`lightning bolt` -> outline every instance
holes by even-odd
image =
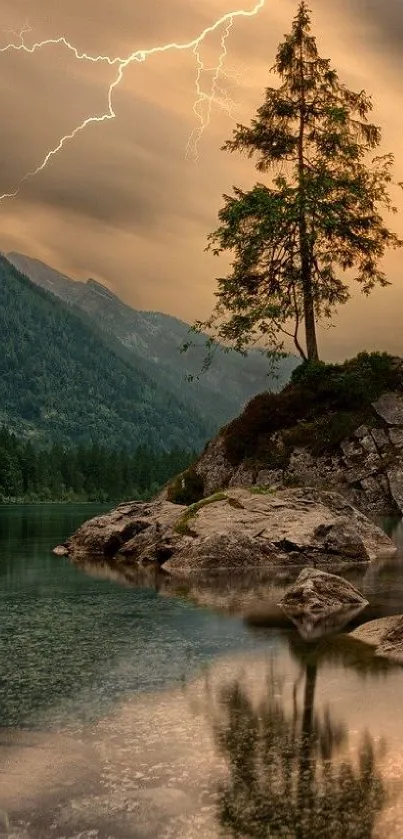
[[[218,88],[218,82],[223,69],[224,62],[227,55],[227,41],[234,23],[233,15],[231,15],[226,23],[220,42],[221,46],[221,51],[216,67],[210,68],[206,68],[202,60],[200,51],[201,43],[196,44],[193,50],[197,62],[196,89],[197,98],[193,106],[193,110],[198,120],[199,124],[192,132],[189,138],[186,149],[186,159],[199,160],[199,153],[198,148],[200,140],[204,132],[209,125],[211,120],[212,107],[214,102],[219,103],[224,109],[229,110],[229,103],[222,99],[217,98],[220,89],[221,94],[223,90]],[[208,72],[214,70],[211,86],[211,90],[210,94],[205,94],[201,88],[201,81],[203,72]]]
[[[234,105],[218,86],[227,52],[226,42],[236,19],[255,17],[263,8],[267,0],[257,0],[253,8],[249,10],[242,9],[226,13],[205,29],[193,40],[181,43],[173,42],[133,52],[125,58],[102,55],[91,55],[80,51],[64,37],[46,39],[28,46],[23,38],[32,29],[26,24],[19,34],[11,29],[18,40],[0,48],[0,54],[10,51],[25,52],[31,54],[48,46],[61,45],[71,52],[77,60],[95,63],[104,63],[117,68],[116,74],[108,89],[107,100],[107,108],[104,113],[87,117],[69,133],[63,136],[54,148],[50,149],[40,163],[32,170],[26,173],[13,190],[0,196],[0,201],[18,196],[23,183],[43,171],[52,158],[60,152],[66,143],[72,140],[89,125],[114,120],[116,116],[113,105],[114,93],[122,81],[127,67],[135,62],[144,62],[151,57],[171,51],[193,51],[197,62],[196,88],[198,97],[193,109],[200,123],[189,139],[187,147],[187,155],[197,159],[198,154],[197,145],[203,132],[210,122],[214,101],[230,112]],[[221,52],[216,68],[205,68],[200,54],[202,46],[208,36],[222,28],[224,29],[221,39]],[[210,94],[203,93],[201,87],[202,72],[207,70],[214,71]],[[207,107],[202,111],[198,110],[204,102]]]

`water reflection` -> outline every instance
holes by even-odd
[[[394,541],[397,546],[399,551],[403,553],[403,518],[398,519],[391,517],[387,518],[384,518],[380,523],[381,526],[385,531],[390,538]]]
[[[311,613],[296,615],[290,614],[283,605],[283,609],[297,629],[301,637],[306,641],[313,641],[340,632],[357,618],[366,607],[362,605],[341,609],[337,612],[326,615],[311,614]]]
[[[255,703],[239,679],[222,690],[219,718],[215,723],[215,736],[218,747],[228,761],[228,779],[221,789],[218,817],[222,827],[237,839],[265,839],[325,839],[371,839],[377,818],[386,801],[386,794],[379,763],[385,751],[385,744],[376,745],[368,731],[361,734],[353,758],[349,749],[349,736],[347,726],[331,714],[328,707],[315,709],[315,697],[319,662],[334,655],[343,657],[351,664],[350,654],[343,656],[343,649],[305,646],[290,635],[291,652],[301,666],[300,675],[288,686],[272,664],[266,686],[265,696]],[[378,663],[372,655],[365,662],[371,671],[377,670]],[[390,667],[384,661],[379,666],[384,673]]]
[[[399,703],[403,690],[403,667],[375,656],[371,648],[343,634],[307,643],[289,627],[277,603],[300,569],[175,582],[166,575],[93,565],[90,576],[49,552],[73,530],[89,510],[40,509],[0,511],[0,710],[0,830],[8,815],[12,839],[85,839],[195,839],[216,839],[224,834],[226,839],[399,839],[403,834],[402,753],[403,731]],[[349,579],[366,593],[374,616],[403,610],[403,574],[401,560],[349,571]],[[385,759],[381,738],[389,744]]]
[[[121,586],[122,576],[109,568],[108,578],[101,579],[96,565],[91,577],[63,559],[52,555],[51,548],[61,542],[86,518],[100,510],[88,505],[0,506],[0,727],[60,728],[70,725],[75,729],[98,718],[122,698],[140,691],[155,690],[180,682],[200,664],[221,653],[244,647],[256,647],[256,641],[241,622],[198,610],[176,598],[158,598],[151,583],[145,578],[135,587]]]
[[[288,587],[295,582],[301,570],[301,566],[284,569],[272,568],[255,570],[247,573],[220,573],[208,576],[198,575],[177,579],[152,567],[145,568],[85,562],[81,567],[90,576],[112,580],[126,586],[154,589],[161,597],[173,597],[189,601],[196,605],[241,618],[250,626],[274,628],[290,627],[292,621],[278,605]],[[374,562],[369,565],[349,569],[340,574],[360,590],[369,603],[364,609],[335,617],[334,626],[329,622],[326,632],[348,631],[366,621],[403,612],[403,553],[396,558]],[[300,628],[306,638],[315,636],[315,627],[304,626]],[[320,627],[317,634],[323,634]]]

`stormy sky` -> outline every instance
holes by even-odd
[[[227,43],[226,76],[220,80],[220,100],[234,100],[231,115],[217,105],[212,108],[210,125],[199,142],[199,160],[186,158],[186,145],[198,123],[193,111],[197,62],[192,50],[166,52],[129,65],[112,101],[116,119],[90,125],[63,148],[40,174],[23,182],[18,197],[0,202],[1,250],[27,253],[78,279],[97,278],[134,307],[164,311],[189,321],[208,316],[214,304],[215,278],[226,273],[226,261],[204,253],[207,235],[214,229],[223,194],[235,184],[246,189],[261,177],[244,157],[219,151],[223,142],[231,136],[234,119],[247,124],[261,102],[265,86],[274,82],[269,73],[277,45],[290,26],[297,0],[268,0],[256,17],[237,19]],[[26,173],[36,168],[49,150],[86,118],[106,113],[108,88],[116,76],[116,66],[79,61],[63,46],[46,46],[32,55],[14,51],[0,52],[1,158],[0,193],[12,191]],[[27,20],[33,31],[25,35],[27,46],[43,39],[65,37],[82,53],[125,57],[134,51],[174,42],[188,42],[226,12],[253,8],[253,0],[71,0],[1,0],[0,47],[18,39],[18,32]],[[374,97],[373,120],[383,128],[383,150],[395,152],[395,180],[403,180],[403,82],[402,78],[403,0],[311,0],[315,33],[322,56],[330,57],[342,80],[356,90],[364,89]],[[363,349],[386,349],[403,355],[402,319],[403,305],[402,252],[389,255],[384,266],[393,286],[365,298],[356,289],[352,301],[340,311],[331,328],[320,326],[319,339],[324,358],[343,358]],[[208,67],[215,66],[223,28],[205,39],[200,55]],[[403,194],[393,188],[392,194],[402,213],[388,219],[391,227],[403,236]],[[212,73],[201,75],[202,89],[209,93]]]

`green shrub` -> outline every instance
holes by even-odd
[[[372,401],[383,391],[401,386],[401,376],[396,369],[394,359],[386,353],[370,353],[362,352],[357,357],[347,361],[343,365],[332,364],[326,364],[322,362],[306,363],[297,368],[293,373],[291,379],[292,384],[300,386],[309,394],[319,400],[332,401],[336,407],[359,405]]]
[[[319,452],[336,445],[360,424],[375,419],[371,404],[382,392],[403,388],[402,365],[397,364],[395,359],[386,353],[363,353],[343,364],[305,363],[294,370],[291,381],[280,393],[262,393],[250,401],[242,414],[222,430],[227,457],[233,466],[250,459],[269,468],[284,468],[287,464],[292,446],[307,445]],[[281,439],[272,437],[276,432],[281,432]]]
[[[204,483],[202,478],[196,471],[194,467],[190,467],[187,471],[177,476],[169,486],[167,492],[167,497],[169,501],[175,504],[187,506],[193,504],[203,498],[204,492]]]

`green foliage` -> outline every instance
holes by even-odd
[[[228,458],[234,466],[248,459],[264,464],[266,468],[281,469],[287,465],[292,447],[307,446],[312,452],[319,454],[336,446],[361,424],[370,421],[374,424],[379,422],[373,411],[371,403],[387,390],[401,390],[403,386],[402,363],[385,353],[362,353],[341,365],[318,363],[301,365],[293,374],[291,383],[278,394],[265,393],[258,396],[247,405],[243,413],[222,431]]]
[[[203,498],[204,490],[204,483],[202,477],[196,471],[192,466],[183,473],[177,476],[173,482],[168,486],[167,497],[169,501],[175,504],[187,506],[196,502]]]
[[[291,683],[280,674],[273,658],[257,701],[245,676],[226,683],[214,706],[212,728],[217,748],[226,762],[226,772],[217,797],[217,812],[222,834],[233,839],[343,839],[372,839],[379,815],[388,802],[388,791],[383,779],[384,744],[376,744],[367,732],[360,732],[352,747],[347,726],[314,699],[319,668],[308,661],[317,653],[315,646],[305,644],[305,662],[300,662],[299,673]],[[327,645],[322,643],[321,648],[326,655]]]
[[[373,103],[363,90],[357,93],[346,89],[328,60],[320,57],[315,39],[311,33],[310,16],[305,3],[301,2],[290,33],[278,49],[273,69],[279,78],[279,85],[266,88],[264,101],[249,127],[238,124],[232,138],[223,147],[230,152],[239,151],[255,158],[258,171],[271,176],[267,183],[258,183],[249,191],[234,187],[232,195],[224,195],[224,205],[219,213],[219,227],[210,235],[208,248],[217,256],[226,251],[232,254],[230,274],[218,279],[217,303],[210,320],[195,323],[194,331],[208,330],[241,352],[260,340],[270,352],[282,353],[287,335],[292,338],[302,358],[317,359],[316,319],[331,317],[336,307],[350,299],[350,279],[356,280],[365,294],[388,283],[379,265],[387,249],[401,247],[403,242],[385,226],[382,215],[384,211],[396,212],[388,193],[394,159],[392,155],[372,157],[381,140],[380,128],[368,122]],[[299,328],[304,324],[306,349],[300,343]]]
[[[191,536],[194,535],[190,527],[190,523],[201,509],[208,505],[222,501],[228,500],[227,495],[223,492],[218,492],[189,506],[186,511],[176,524],[174,529],[176,533],[183,535],[187,535]]]
[[[166,391],[149,376],[120,356],[115,350],[112,335],[107,340],[90,321],[53,296],[35,286],[0,256],[0,421],[21,435],[45,444],[51,442],[90,445],[94,443],[111,449],[147,445],[154,449],[169,451],[177,447],[201,448],[209,436],[208,423],[187,404]]]
[[[275,490],[273,488],[269,487],[264,487],[256,485],[251,487],[250,486],[249,490],[252,494],[261,495],[271,495],[275,494]]]
[[[195,453],[177,449],[170,452],[153,450],[145,446],[139,446],[133,450],[124,449],[113,451],[96,445],[67,448],[57,443],[45,450],[20,439],[3,427],[0,431],[0,502],[17,501],[87,501],[118,502],[128,498],[144,499],[153,495],[174,475],[194,460]]]
[[[346,362],[342,365],[336,364],[331,365],[320,362],[303,364],[293,372],[291,382],[301,384],[308,393],[316,394],[317,398],[325,401],[334,400],[339,408],[344,406],[350,409],[374,400],[382,391],[393,389],[401,385],[401,378],[397,372],[396,361],[386,353],[372,353],[362,352],[355,358]]]

